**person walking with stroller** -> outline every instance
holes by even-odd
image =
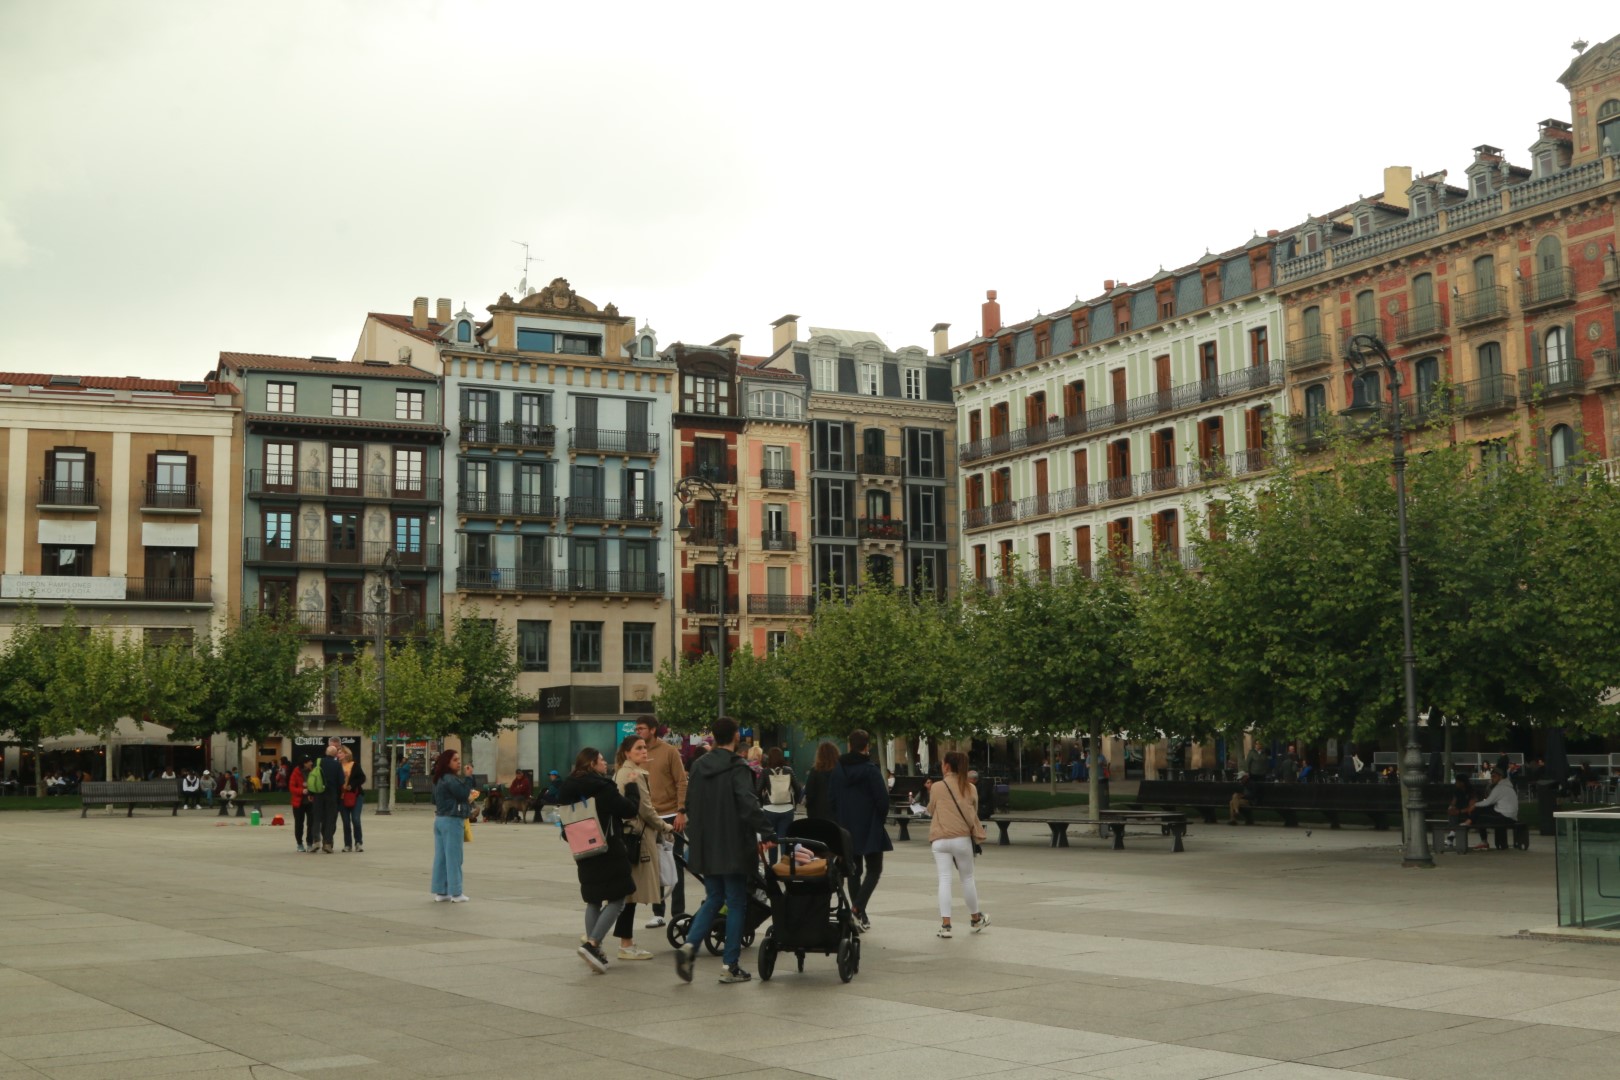
[[[869,759],[870,737],[866,731],[857,729],[848,736],[849,752],[840,757],[830,785],[835,819],[850,835],[854,869],[852,876],[855,886],[853,902],[856,918],[863,932],[871,929],[867,906],[882,874],[884,853],[894,849],[884,826],[889,807],[888,791],[878,766]]]
[[[972,932],[979,933],[990,924],[980,909],[974,873],[974,858],[986,835],[984,827],[974,812],[978,803],[977,789],[968,780],[968,759],[964,753],[954,751],[945,754],[943,761],[943,780],[929,783],[930,840],[938,875],[938,901],[942,923],[936,936],[949,939],[952,935],[952,867],[960,878],[965,904],[970,914]]]
[[[748,982],[753,976],[738,965],[747,910],[747,884],[750,870],[758,863],[760,837],[773,834],[755,791],[754,773],[736,753],[739,727],[734,719],[721,715],[713,725],[713,748],[693,763],[684,810],[688,816],[688,861],[694,874],[703,877],[707,895],[690,922],[686,943],[676,953],[677,973],[682,980],[690,983],[699,946],[706,938],[723,903],[727,913],[721,984]]]
[[[614,928],[625,905],[637,890],[623,836],[623,823],[638,817],[639,797],[635,802],[621,794],[608,774],[608,762],[598,749],[586,747],[577,754],[571,774],[560,785],[561,802],[570,805],[593,800],[605,848],[601,853],[575,862],[584,907],[586,934],[578,952],[582,960],[596,973],[607,973],[608,959],[600,944]]]

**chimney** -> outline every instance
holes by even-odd
[[[1409,166],[1391,166],[1385,168],[1382,201],[1391,205],[1409,209],[1407,191],[1413,181],[1413,169]]]
[[[992,336],[1002,327],[1001,314],[996,290],[991,289],[986,292],[986,300],[981,307],[981,320],[982,336],[987,337]]]
[[[428,299],[424,297],[417,297],[413,303],[412,328],[425,331],[428,327]]]
[[[1265,235],[1269,239],[1275,238],[1279,236],[1279,230],[1275,229],[1268,229]]]
[[[712,347],[726,349],[730,349],[740,354],[742,346],[742,334],[731,333],[719,339],[712,343]]]
[[[1114,290],[1116,283],[1115,279],[1105,279],[1103,282],[1103,291],[1105,294],[1110,293]]]
[[[446,298],[438,298],[436,306],[437,312],[436,321],[443,326],[447,326],[451,320],[451,301]]]
[[[948,350],[948,331],[950,324],[942,322],[934,325],[932,329],[933,339],[933,351],[935,356],[943,356]]]
[[[773,341],[772,350],[773,354],[780,351],[797,340],[797,315],[787,314],[772,322],[773,332]]]

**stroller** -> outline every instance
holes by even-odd
[[[802,974],[806,953],[836,954],[840,981],[849,982],[859,970],[861,939],[845,886],[852,867],[848,833],[834,822],[809,818],[796,821],[779,842],[780,857],[765,880],[770,903],[771,926],[762,939],[757,958],[760,978],[767,981],[772,977],[778,953],[793,953]]]
[[[745,948],[753,946],[758,927],[771,917],[771,907],[765,888],[764,870],[757,858],[747,883],[748,902],[741,945]],[[721,956],[724,948],[726,924],[726,908],[722,906],[720,915],[716,918],[703,943],[712,956]],[[679,949],[685,946],[693,915],[689,913],[673,918],[666,927],[666,938],[672,948]],[[693,871],[683,857],[678,854],[674,857],[680,870],[688,874],[700,884],[704,884],[704,878]]]

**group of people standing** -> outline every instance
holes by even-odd
[[[741,756],[737,721],[721,716],[714,725],[709,748],[684,769],[679,752],[659,736],[655,721],[643,720],[620,743],[611,760],[594,746],[581,749],[558,791],[561,804],[592,804],[607,851],[576,862],[585,922],[577,953],[592,971],[605,974],[611,963],[606,943],[617,938],[616,960],[641,961],[653,955],[634,940],[638,906],[652,907],[646,929],[656,929],[685,914],[683,863],[704,881],[705,895],[675,956],[679,978],[690,982],[699,948],[724,910],[726,921],[720,983],[748,982],[753,976],[739,966],[751,875],[776,841],[788,833],[801,802],[808,815],[835,821],[848,833],[853,916],[863,933],[872,930],[867,907],[882,875],[884,854],[894,848],[885,827],[890,802],[884,777],[870,755],[870,735],[852,731],[845,754],[829,741],[820,745],[805,784],[801,786],[779,747],[758,755]],[[944,780],[929,787],[930,837],[939,877],[940,937],[950,938],[953,878],[959,877],[974,933],[990,925],[978,903],[972,862],[985,836],[965,754],[951,752],[944,757]],[[445,751],[434,764],[435,840],[432,885],[433,900],[463,902],[462,864],[466,817],[479,795],[454,751]]]
[[[349,749],[332,739],[319,759],[306,759],[290,769],[287,782],[294,819],[294,834],[298,852],[334,853],[338,823],[342,825],[344,853],[364,852],[362,815],[367,774]]]

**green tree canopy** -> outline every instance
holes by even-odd
[[[460,737],[464,763],[471,764],[473,738],[492,735],[515,721],[517,715],[530,701],[517,691],[517,681],[520,671],[513,634],[496,620],[482,619],[476,609],[458,611],[443,646],[443,670],[459,670],[460,677],[455,687],[458,706],[445,732]]]
[[[660,721],[673,731],[685,734],[700,734],[708,731],[716,718],[719,662],[714,654],[704,654],[683,663],[678,671],[666,659],[657,675],[658,691],[653,703]],[[784,694],[782,664],[774,657],[757,657],[747,645],[728,655],[726,681],[726,710],[741,726],[758,728],[782,721]]]
[[[295,622],[270,615],[250,612],[240,625],[228,627],[203,653],[208,693],[202,709],[205,718],[212,716],[213,729],[241,741],[256,741],[277,736],[301,733],[301,714],[308,712],[323,686],[323,672],[318,666],[301,660],[301,638]]]

